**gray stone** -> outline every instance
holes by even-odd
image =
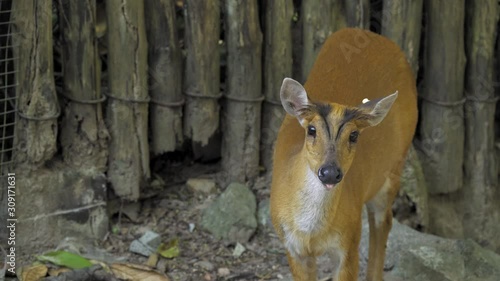
[[[129,247],[129,251],[140,255],[148,257],[156,251],[150,247],[143,244],[137,240],[133,240],[130,245]]]
[[[127,202],[122,206],[121,211],[133,222],[138,222],[139,218],[139,215],[141,207],[141,203],[139,202]]]
[[[429,226],[428,231],[433,234],[444,237],[451,238],[463,238],[464,234],[462,222],[462,218],[455,208],[458,199],[454,200],[450,195],[445,195],[439,196],[435,195],[429,197],[429,213],[431,214],[429,218]]]
[[[500,280],[500,256],[491,251],[483,248],[471,240],[459,240],[443,238],[418,232],[394,220],[387,247],[386,261],[385,268],[391,269],[386,274],[385,280],[426,281],[487,281]],[[361,267],[366,267],[368,252],[368,225],[366,220],[363,224],[363,232],[360,250]]]
[[[232,255],[237,258],[239,258],[246,250],[246,249],[242,244],[238,243],[237,243],[233,251]]]
[[[256,200],[254,195],[251,190],[244,185],[237,183],[232,183],[227,188],[211,205],[204,210],[200,223],[202,228],[210,232],[218,239],[224,238],[231,242],[247,242],[254,233],[257,227],[256,212]]]
[[[129,251],[145,256],[149,256],[154,253],[159,246],[161,242],[161,236],[158,234],[152,231],[148,231],[138,239],[134,240],[131,244],[129,248]]]
[[[31,249],[35,248],[42,251],[51,249],[67,236],[85,239],[102,239],[108,231],[108,218],[106,208],[106,178],[103,174],[92,171],[78,171],[61,163],[53,162],[50,168],[41,168],[35,171],[16,171],[16,201],[17,205],[16,212],[18,220],[16,227],[16,244],[23,245],[19,250],[19,255],[31,254]]]
[[[208,195],[214,193],[216,190],[216,185],[215,181],[211,179],[196,178],[192,178],[187,180],[186,185],[188,189],[192,192],[196,194]]]
[[[267,198],[259,202],[258,207],[258,215],[257,213],[258,220],[258,224],[265,229],[271,229],[273,228],[270,215],[270,200],[271,199]]]
[[[215,267],[214,266],[211,262],[205,261],[199,261],[194,264],[195,266],[207,271],[211,271],[214,270]]]
[[[221,277],[225,277],[229,275],[230,274],[230,270],[228,268],[224,267],[222,268],[218,268],[218,272],[217,270],[219,276]]]

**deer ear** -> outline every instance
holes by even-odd
[[[285,78],[282,84],[280,92],[280,96],[281,102],[286,112],[291,115],[295,117],[302,123],[301,115],[308,109],[311,104],[309,100],[306,92],[303,86],[298,82],[290,78]]]
[[[379,124],[386,116],[390,110],[395,101],[398,96],[398,90],[396,92],[386,97],[379,99],[368,101],[359,106],[360,110],[365,113],[361,115],[359,119],[366,122],[366,126],[375,126]]]

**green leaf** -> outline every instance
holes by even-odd
[[[120,231],[120,227],[116,225],[115,224],[112,228],[112,233],[114,234],[118,234]]]
[[[166,243],[168,244],[163,243],[158,247],[157,252],[162,256],[166,258],[173,258],[177,257],[180,253],[180,250],[178,246],[178,238],[176,238]]]
[[[37,259],[44,262],[49,262],[60,266],[64,266],[73,269],[79,269],[89,267],[93,264],[87,259],[79,255],[72,253],[64,251],[53,251],[55,252],[50,252],[40,256],[37,256]]]

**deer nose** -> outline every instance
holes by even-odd
[[[318,177],[323,184],[335,184],[339,183],[342,179],[343,178],[343,174],[341,170],[337,167],[333,165],[329,164],[321,167],[318,172]]]

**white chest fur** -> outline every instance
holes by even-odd
[[[312,171],[308,169],[304,178],[304,186],[298,195],[300,204],[293,220],[293,226],[287,225],[282,225],[285,246],[292,256],[299,259],[312,253],[316,255],[328,254],[334,266],[334,270],[333,275],[337,278],[345,258],[345,252],[342,250],[340,241],[341,237],[336,233],[329,233],[326,235],[315,236],[315,232],[321,229],[326,222],[327,217],[326,208],[327,204],[331,204],[333,198],[336,194],[336,190],[327,190]]]
[[[309,233],[313,232],[324,223],[325,215],[325,210],[324,206],[328,203],[329,192],[325,188],[314,173],[308,168],[306,174],[304,181],[304,188],[301,189],[299,202],[301,204],[295,218],[295,224],[298,230],[302,232]]]
[[[312,171],[308,169],[303,183],[304,185],[300,192],[298,202],[300,202],[294,217],[293,225],[283,225],[285,247],[294,255],[299,255],[305,251],[317,251],[322,252],[328,249],[337,248],[338,244],[338,237],[333,234],[329,237],[323,237],[324,241],[316,241],[313,244],[310,238],[316,234],[314,233],[323,227],[326,221],[325,205],[331,202],[330,198],[335,195],[327,190]]]

